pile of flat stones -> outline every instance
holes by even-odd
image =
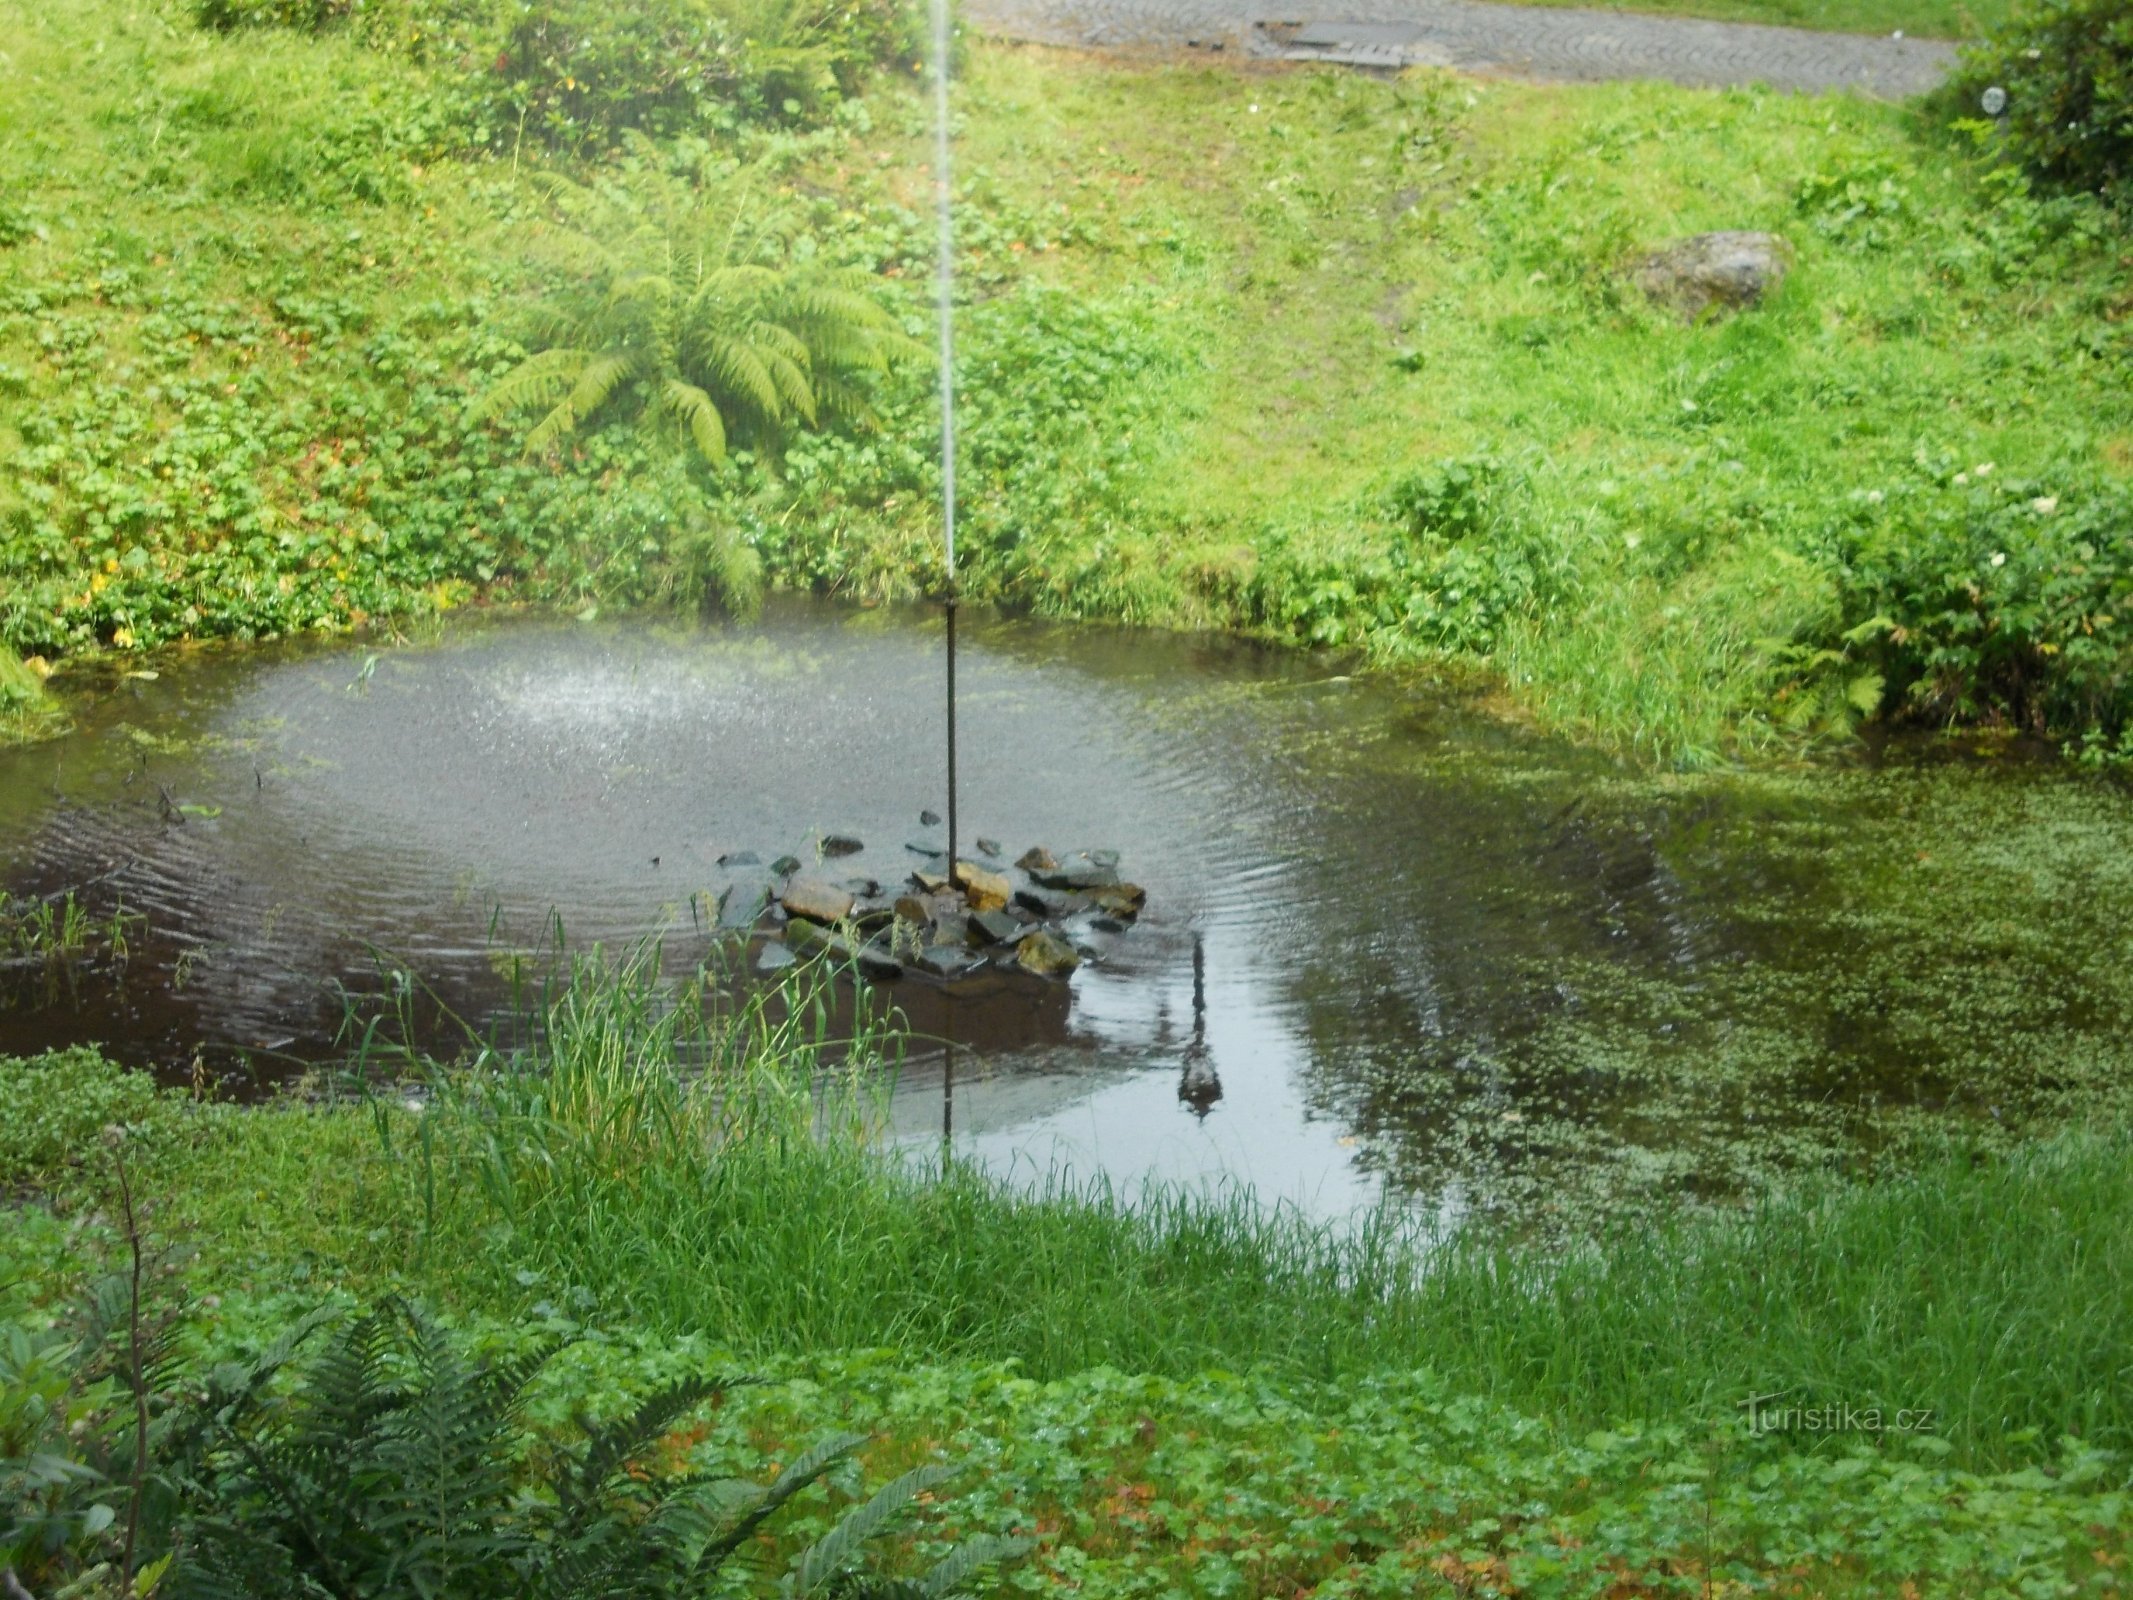
[[[886,885],[875,877],[842,875],[836,862],[863,852],[864,842],[849,835],[829,834],[816,841],[813,866],[787,855],[763,867],[751,851],[721,856],[719,865],[737,876],[719,898],[719,925],[759,937],[754,965],[766,974],[818,955],[851,965],[872,981],[891,981],[913,974],[949,982],[1005,968],[1049,979],[1065,979],[1086,959],[1098,957],[1138,918],[1146,890],[1121,878],[1117,852],[1097,849],[1061,855],[1037,845],[1010,862],[998,842],[977,838],[977,858],[948,862],[945,847],[929,838],[914,839],[904,847],[919,863],[902,884]],[[927,811],[920,822],[930,830],[939,819]]]

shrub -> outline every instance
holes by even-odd
[[[356,0],[196,0],[194,15],[200,26],[226,31],[242,27],[283,27],[316,32],[348,16]]]
[[[1969,56],[1942,96],[1945,107],[1961,118],[1979,116],[1983,91],[1995,85],[2006,92],[2005,133],[2007,151],[2038,179],[2054,186],[2123,196],[2133,176],[2133,0],[2031,0]]]
[[[529,130],[564,145],[603,141],[632,128],[663,136],[731,118],[728,108],[756,116],[795,117],[855,89],[870,66],[916,60],[919,48],[906,9],[886,0],[642,0],[621,8],[596,0],[533,0],[512,24],[495,64]]]
[[[1914,713],[1945,721],[1994,720],[2041,733],[2114,739],[2133,711],[2133,492],[2121,485],[2097,485],[2079,493],[2042,493],[2042,485],[1985,478],[1849,537],[1843,546],[1847,619],[1856,619],[1854,633],[1878,623],[1877,664]]]

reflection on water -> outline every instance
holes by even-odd
[[[2133,829],[2118,791],[2044,772],[1902,762],[1815,775],[1652,781],[1506,729],[1437,694],[1332,675],[1326,662],[1206,639],[972,621],[963,669],[964,832],[1022,848],[1112,846],[1151,895],[1144,921],[1066,986],[999,974],[954,995],[907,984],[894,993],[916,1036],[895,1104],[901,1136],[954,1142],[1003,1170],[1061,1164],[1115,1179],[1245,1177],[1266,1196],[1338,1213],[1392,1185],[1450,1215],[1640,1205],[1729,1190],[1792,1164],[1871,1150],[1949,1113],[2000,1127],[2115,1100],[2131,1081]],[[0,1051],[91,1038],[138,1062],[265,1072],[328,1055],[348,997],[376,990],[381,949],[422,977],[451,1012],[478,1018],[503,1001],[502,955],[562,931],[574,948],[664,933],[677,972],[716,955],[718,896],[744,873],[721,856],[806,854],[829,831],[866,841],[838,870],[894,883],[912,869],[921,811],[940,808],[939,645],[928,619],[786,606],[752,630],[479,624],[422,647],[289,649],[203,655],[97,701],[69,739],[0,755],[0,887],[125,903],[149,924],[123,988],[92,981],[58,1003],[0,1009]]]

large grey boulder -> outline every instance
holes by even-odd
[[[1782,236],[1764,232],[1728,231],[1696,235],[1670,242],[1639,259],[1632,267],[1633,280],[1653,302],[1675,309],[1690,321],[1756,306],[1779,286],[1791,265],[1794,249]]]

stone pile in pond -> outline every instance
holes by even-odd
[[[1010,862],[996,841],[977,839],[977,858],[948,863],[944,846],[918,839],[905,846],[919,864],[900,885],[838,872],[839,860],[862,853],[863,841],[834,833],[816,841],[817,865],[782,856],[764,869],[751,851],[720,857],[722,868],[758,870],[721,894],[719,925],[761,935],[755,966],[766,973],[818,954],[849,963],[870,980],[891,981],[912,973],[947,982],[1006,967],[1045,978],[1065,978],[1085,959],[1097,958],[1137,919],[1145,901],[1145,890],[1121,878],[1117,852],[1097,850],[1058,855],[1039,845]],[[939,820],[928,811],[921,822],[931,828]]]

